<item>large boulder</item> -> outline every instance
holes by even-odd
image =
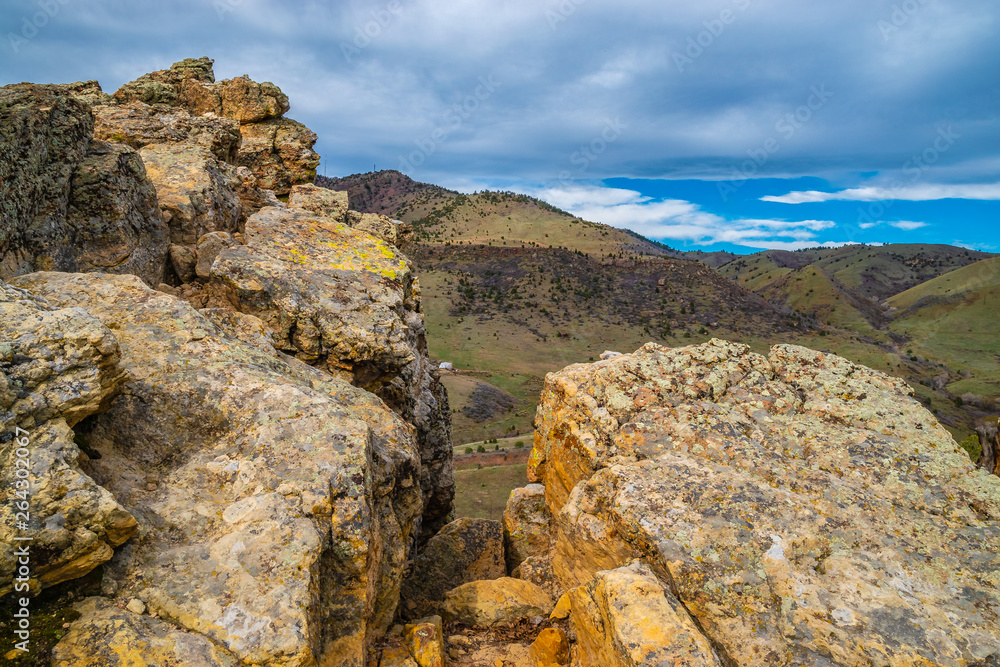
[[[238,230],[242,212],[242,206],[238,194],[239,180],[234,166],[217,160],[208,149],[190,142],[150,144],[141,149],[140,153],[150,179],[155,186],[159,205],[170,229],[170,243],[189,247],[196,245],[199,238],[210,232],[233,232]]]
[[[438,611],[448,591],[462,584],[478,580],[496,579],[506,575],[504,561],[502,531],[499,522],[485,519],[475,519],[464,517],[448,524],[429,540],[414,560],[412,568],[402,587],[402,613],[407,618],[419,618]]]
[[[0,279],[38,270],[93,271],[136,274],[152,286],[163,280],[169,238],[157,204],[155,191],[136,152],[128,146],[92,141],[94,118],[86,98],[80,95],[82,83],[66,86],[19,84],[0,87],[0,245]]]
[[[139,521],[142,539],[122,546],[105,570],[123,598],[138,598],[161,619],[207,638],[249,665],[362,665],[368,646],[385,632],[394,617],[406,555],[422,511],[418,452],[411,428],[374,396],[294,360],[233,339],[184,301],[149,289],[131,276],[41,273],[18,278],[18,284],[56,305],[80,305],[119,336],[122,363],[130,378],[107,412],[81,423],[77,429],[95,454],[85,466]],[[97,608],[75,623],[64,645],[106,622]],[[161,632],[162,628],[134,627],[128,632]]]
[[[5,490],[0,505],[0,596],[12,591],[15,576],[35,590],[84,575],[111,558],[114,549],[136,533],[136,520],[108,492],[82,471],[78,461],[82,456],[70,427],[108,407],[127,378],[120,363],[118,343],[110,330],[80,308],[55,309],[25,291],[0,282],[0,387],[0,416],[4,422],[0,447],[0,486]],[[30,546],[30,578],[19,573],[17,547]],[[17,537],[31,537],[31,542],[18,542]]]
[[[273,118],[257,123],[241,125],[242,143],[239,158],[240,165],[248,167],[257,177],[260,187],[272,190],[281,195],[289,194],[292,185],[303,183],[313,183],[320,158],[312,149],[317,140],[317,135],[304,125],[288,118]]]
[[[990,664],[1000,660],[1000,619],[991,610],[1000,607],[1000,479],[974,466],[945,429],[913,397],[906,383],[832,355],[788,345],[776,345],[766,358],[743,346],[714,340],[700,346],[669,349],[650,343],[635,353],[591,364],[574,365],[547,377],[538,412],[532,473],[543,482],[554,528],[553,566],[565,587],[587,585],[600,570],[613,570],[641,556],[728,665]]]
[[[554,604],[550,596],[537,586],[528,581],[506,577],[500,579],[473,581],[462,585],[446,593],[443,608],[443,615],[446,621],[454,621],[477,626],[491,626],[504,623],[511,623],[523,618],[548,615]]]
[[[149,73],[121,87],[113,96],[118,104],[136,108],[141,105],[180,107],[195,116],[224,117],[240,123],[241,143],[237,163],[253,171],[260,188],[272,190],[281,195],[287,195],[293,185],[313,182],[320,157],[312,150],[317,136],[301,123],[282,117],[289,108],[288,98],[271,82],[258,83],[244,76],[216,83],[211,58],[181,60],[168,69]],[[125,136],[136,136],[137,132],[130,132]]]
[[[152,72],[122,86],[113,96],[118,103],[127,104],[136,102],[182,106],[197,115],[211,114],[233,119],[241,123],[251,123],[282,116],[289,108],[289,101],[279,88],[270,82],[258,83],[245,76],[219,82],[215,81],[213,67],[214,61],[205,57],[194,59],[186,59],[172,65],[169,69]]]
[[[443,525],[452,506],[453,487],[450,411],[445,390],[428,356],[418,283],[408,259],[393,246],[324,215],[299,207],[266,207],[246,220],[245,245],[222,250],[212,265],[208,291],[212,307],[227,307],[259,317],[271,328],[278,349],[374,392],[416,429],[421,453],[421,484],[425,501],[424,529],[431,534]]]

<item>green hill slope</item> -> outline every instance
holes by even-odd
[[[953,271],[897,295],[889,300],[895,318],[890,326],[893,331],[910,340],[909,347],[915,355],[946,361],[948,366],[966,376],[948,386],[954,394],[972,393],[989,396],[1000,396],[1000,257],[994,257]]]

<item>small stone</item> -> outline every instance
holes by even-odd
[[[550,615],[550,619],[564,619],[568,617],[570,613],[571,608],[570,595],[567,593],[560,597],[555,607]]]
[[[546,628],[540,632],[538,636],[529,649],[529,653],[535,667],[550,667],[554,665],[564,665],[569,663],[570,656],[568,640],[563,630],[556,628]]]
[[[146,606],[142,601],[137,598],[132,598],[126,606],[127,610],[140,615],[146,612]]]

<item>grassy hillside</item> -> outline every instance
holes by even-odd
[[[915,356],[947,361],[948,366],[963,376],[947,386],[953,394],[960,395],[967,393],[989,396],[1000,396],[1000,257],[994,257],[951,272],[888,299],[894,316],[890,329],[909,340],[907,347]]]
[[[339,178],[334,185],[350,189],[353,208],[381,212],[412,222],[418,240],[405,251],[418,265],[431,355],[454,364],[458,372],[444,374],[452,402],[456,445],[518,435],[530,437],[536,402],[546,373],[597,358],[606,349],[629,353],[651,340],[671,347],[699,343],[715,337],[744,342],[763,353],[775,343],[791,343],[826,350],[908,380],[920,398],[962,440],[971,430],[970,416],[946,389],[968,380],[942,362],[952,358],[908,353],[902,333],[884,329],[891,309],[882,303],[885,294],[985,255],[946,246],[853,247],[797,252],[770,251],[733,260],[724,253],[682,253],[624,230],[585,221],[527,196],[506,193],[459,194],[413,182],[393,171]],[[725,262],[720,271],[709,267]]]
[[[721,267],[720,272],[748,289],[758,292],[773,302],[815,316],[830,325],[871,336],[880,342],[889,340],[884,333],[890,316],[884,302],[887,298],[951,271],[987,258],[988,254],[947,245],[899,244],[886,246],[853,245],[840,248],[821,248],[792,252],[773,250],[737,259]]]

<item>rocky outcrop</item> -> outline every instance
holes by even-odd
[[[362,665],[367,646],[386,631],[394,615],[407,551],[422,510],[418,453],[411,429],[376,397],[303,364],[234,340],[182,300],[148,289],[132,276],[40,273],[18,278],[19,284],[52,303],[80,305],[117,334],[129,379],[107,412],[77,426],[93,453],[84,468],[138,519],[143,540],[124,545],[105,569],[121,596],[139,598],[157,617],[196,633],[253,665]],[[74,624],[82,633],[105,622],[97,609]]]
[[[39,270],[94,271],[135,274],[152,286],[162,281],[165,270],[168,236],[156,202],[156,194],[138,154],[127,146],[96,141],[92,138],[94,119],[84,91],[86,84],[58,85],[14,84],[0,89],[0,279]]]
[[[80,308],[57,309],[23,291],[0,282],[0,414],[4,420],[0,448],[0,486],[6,491],[0,502],[0,558],[0,595],[12,591],[15,575],[33,591],[84,575],[111,558],[114,549],[136,533],[136,521],[110,494],[80,469],[72,425],[107,408],[127,377],[120,363],[118,345],[111,331]],[[29,546],[31,555],[28,574],[19,573],[16,547]],[[31,538],[30,542],[17,543],[16,537]]]
[[[281,195],[288,194],[292,186],[299,183],[312,183],[320,158],[312,149],[318,137],[303,125],[282,116],[289,108],[288,98],[271,82],[258,83],[245,76],[219,82],[215,81],[212,59],[200,58],[181,61],[164,70],[149,73],[123,86],[113,95],[116,102],[129,108],[144,111],[142,105],[178,107],[195,116],[212,116],[235,120],[240,124],[241,144],[237,158],[238,166],[248,167],[257,178],[257,185]],[[198,122],[163,119],[143,121],[143,133],[149,133],[157,121],[176,129],[183,124],[194,128],[200,127]],[[141,133],[130,131],[124,136],[133,137]],[[216,129],[209,136],[220,133]],[[154,134],[164,130],[153,129]]]
[[[221,250],[212,265],[208,287],[209,305],[230,308],[259,317],[271,329],[277,348],[377,394],[406,421],[416,426],[421,455],[421,487],[424,492],[424,531],[431,535],[444,524],[454,497],[450,419],[447,394],[428,356],[418,283],[409,261],[398,249],[377,238],[351,228],[326,212],[342,210],[326,193],[297,192],[292,208],[267,207],[249,218],[245,226],[245,244]]]
[[[151,106],[141,102],[132,102],[124,105],[107,104],[94,107],[95,120],[94,137],[99,140],[127,144],[137,150],[152,144],[190,143],[208,150],[216,160],[233,164],[238,164],[239,149],[242,141],[239,122],[228,118],[193,115],[185,109],[164,105]]]
[[[539,406],[531,475],[544,483],[553,532],[552,564],[563,585],[573,589],[578,643],[606,653],[610,664],[631,664],[627,647],[643,644],[647,629],[629,622],[616,625],[616,647],[608,647],[604,633],[613,607],[608,573],[640,557],[649,568],[626,577],[646,591],[653,573],[664,593],[655,595],[661,614],[690,615],[694,625],[685,631],[695,646],[707,641],[724,665],[989,664],[1000,659],[1000,620],[992,610],[1000,606],[1000,479],[974,467],[948,433],[913,397],[904,382],[834,356],[788,345],[775,346],[766,358],[742,346],[715,340],[702,346],[668,349],[651,343],[634,353],[549,374]]]
[[[240,126],[243,140],[239,158],[241,166],[248,167],[258,179],[260,187],[274,191],[279,195],[288,194],[292,186],[298,183],[311,183],[315,178],[319,157],[312,149],[317,139],[316,134],[299,122],[285,118],[273,118],[260,122]]]
[[[502,531],[499,522],[483,519],[461,518],[447,525],[431,538],[416,557],[411,570],[402,587],[402,614],[407,618],[419,618],[438,611],[448,591],[462,584],[478,580],[496,579],[505,576]]]
[[[122,86],[113,96],[117,102],[125,104],[135,102],[181,106],[198,115],[210,114],[234,119],[242,123],[252,123],[281,116],[289,110],[289,99],[271,82],[259,83],[252,81],[247,75],[216,83],[213,68],[213,60],[203,57],[186,59],[172,65],[169,69],[152,72]]]

